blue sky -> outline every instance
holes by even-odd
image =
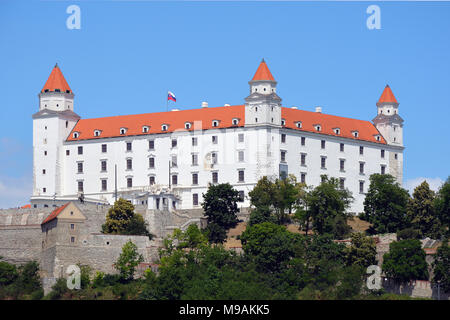
[[[405,152],[404,173],[405,187],[410,188],[426,177],[436,186],[449,175],[448,163],[450,156],[448,125],[450,113],[450,2],[213,2],[129,1],[13,1],[0,1],[0,207],[10,207],[28,203],[32,185],[32,114],[38,110],[38,94],[57,61],[75,95],[75,110],[82,118],[164,111],[167,89],[177,95],[176,107],[181,109],[198,108],[202,101],[208,101],[210,106],[241,104],[248,93],[248,84],[263,56],[278,83],[278,92],[285,105],[311,110],[322,105],[324,113],[370,120],[376,115],[376,102],[386,84],[390,85],[400,104],[400,115],[405,119],[404,134]],[[66,7],[75,3],[81,8],[81,30],[69,30],[66,26]],[[381,30],[368,30],[366,8],[373,3],[381,8]]]

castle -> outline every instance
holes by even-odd
[[[342,187],[350,190],[355,198],[350,211],[356,214],[363,211],[363,201],[369,185],[369,176],[374,173],[391,173],[401,184],[403,167],[403,121],[398,112],[398,103],[389,86],[386,86],[377,104],[377,114],[372,122],[324,114],[319,106],[314,112],[281,106],[281,99],[277,94],[277,82],[263,59],[249,84],[249,94],[242,105],[211,107],[203,101],[202,108],[91,119],[81,119],[74,111],[74,93],[56,64],[39,95],[39,111],[33,115],[33,193],[30,201],[34,208],[56,207],[81,197],[87,202],[110,204],[118,197],[129,199],[132,203],[146,206],[148,210],[189,210],[201,208],[202,196],[210,184],[229,182],[240,194],[240,208],[249,208],[249,193],[261,177],[266,176],[277,178],[292,174],[300,181],[313,186],[320,184],[322,174],[338,178]]]

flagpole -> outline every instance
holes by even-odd
[[[168,95],[168,91],[167,89],[166,98],[166,113],[168,110],[168,100],[169,102]]]

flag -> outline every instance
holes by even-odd
[[[176,102],[176,98],[174,94],[172,92],[168,91],[168,100],[172,100]]]

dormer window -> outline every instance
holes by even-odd
[[[314,125],[315,130],[319,132],[321,131],[321,125],[319,124],[315,124],[317,125]]]
[[[213,120],[212,123],[213,128],[214,127],[218,127],[219,125],[219,121],[217,120]]]
[[[232,121],[233,126],[234,125],[238,125],[239,123],[239,119],[237,118],[233,118]]]
[[[101,132],[100,130],[94,130],[94,136],[96,137],[100,136]]]
[[[66,93],[70,93],[70,90],[66,90]]]
[[[356,138],[360,137],[359,136],[359,132],[357,131],[352,131],[352,135]]]
[[[162,132],[163,131],[167,131],[168,129],[168,125],[167,124],[163,124],[161,127]]]
[[[300,121],[296,121],[298,122],[295,122],[297,128],[302,128],[302,122]]]
[[[55,92],[61,92],[60,89],[55,89]]]
[[[125,135],[127,131],[127,128],[120,128],[120,133],[121,135]]]
[[[143,126],[142,129],[143,134],[144,133],[148,133],[149,132],[149,128],[151,127],[148,126]]]
[[[44,92],[49,92],[49,89],[45,89]]]
[[[286,125],[286,123],[285,119],[281,119],[281,125],[284,126]]]
[[[380,135],[376,135],[374,136],[376,140],[376,141],[380,141],[381,139]]]
[[[185,129],[189,130],[190,128],[191,130],[192,124],[191,122],[190,122],[186,122],[185,125]]]
[[[79,137],[79,132],[74,132],[73,135],[74,140],[75,139]]]
[[[333,130],[335,134],[340,135],[340,128],[334,128]]]

